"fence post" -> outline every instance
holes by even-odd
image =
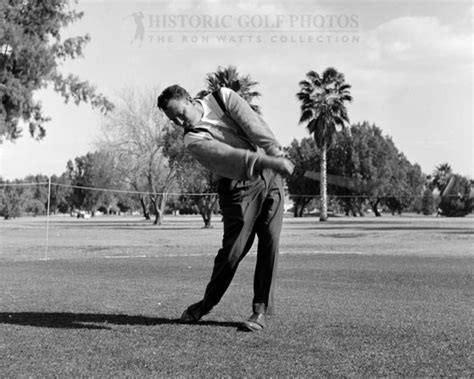
[[[48,255],[49,235],[49,222],[50,212],[51,192],[51,178],[49,175],[48,180],[48,192],[47,211],[46,230],[46,238],[45,253],[44,260],[49,260]]]

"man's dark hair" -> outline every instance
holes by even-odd
[[[158,96],[157,103],[158,108],[164,111],[167,107],[170,100],[174,99],[177,100],[184,99],[190,96],[188,92],[182,87],[176,84],[171,86],[170,86],[163,90],[161,94]]]

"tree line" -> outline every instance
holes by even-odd
[[[427,215],[436,212],[449,216],[464,216],[472,210],[471,186],[469,180],[453,173],[448,163],[440,165],[431,176],[425,175],[418,164],[411,164],[389,136],[384,136],[380,128],[365,122],[349,125],[344,102],[351,100],[349,93],[350,86],[345,83],[343,75],[330,67],[320,76],[312,71],[307,74],[308,80],[300,83],[301,91],[296,94],[301,103],[301,123],[305,123],[311,136],[300,141],[294,140],[285,149],[286,154],[295,164],[295,174],[287,179],[287,190],[293,205],[293,214],[298,218],[311,209],[318,208],[322,222],[327,220],[328,209],[347,215],[362,216],[370,209],[377,216],[381,216],[381,209],[400,214],[404,211],[413,211]],[[114,110],[105,116],[96,151],[67,161],[65,173],[52,177],[50,213],[74,213],[86,211],[93,215],[97,212],[110,213],[124,213],[140,211],[144,218],[159,226],[162,222],[164,214],[173,212],[201,214],[205,227],[211,227],[212,214],[219,211],[213,174],[201,166],[188,155],[183,145],[182,132],[165,117],[155,104],[157,89],[139,92],[133,89],[125,89],[116,101]],[[26,214],[45,214],[48,204],[48,189],[46,185],[21,185],[27,183],[46,183],[50,179],[43,175],[29,176],[21,180],[7,181],[1,180],[0,201],[0,216],[11,218]],[[240,75],[235,67],[229,66],[208,74],[205,81],[206,85],[195,97],[202,97],[219,87],[230,87],[246,99],[256,112],[261,111],[252,101],[261,94],[253,88],[259,84],[246,75]],[[455,187],[449,189],[455,196],[435,197],[434,192],[441,194],[451,178],[456,178]],[[328,181],[328,176],[343,179],[348,185]],[[319,172],[318,181],[308,177],[308,172]]]
[[[86,211],[92,214],[99,212],[110,214],[140,212],[144,218],[155,224],[161,224],[164,213],[201,214],[205,226],[210,228],[212,215],[219,211],[211,173],[203,168],[187,155],[175,128],[169,125],[159,138],[161,148],[157,153],[155,144],[145,144],[149,137],[145,137],[144,141],[129,139],[128,143],[136,146],[139,150],[120,144],[114,146],[110,135],[105,148],[68,161],[65,173],[51,176],[50,212],[77,215],[79,211]],[[440,164],[431,175],[425,175],[418,164],[412,164],[396,147],[392,139],[382,134],[382,129],[363,121],[337,133],[335,143],[327,155],[327,167],[330,174],[352,179],[355,184],[352,189],[330,184],[327,189],[329,197],[328,208],[337,213],[355,216],[364,216],[368,210],[380,217],[382,209],[396,215],[406,211],[429,215],[437,212],[447,216],[464,216],[472,211],[471,184],[468,179],[454,173],[448,164]],[[293,203],[293,213],[295,217],[300,217],[310,210],[320,207],[319,200],[320,183],[304,175],[309,171],[317,170],[320,164],[320,154],[313,138],[304,138],[299,141],[295,139],[285,149],[288,157],[295,162],[295,174],[287,179],[287,191]],[[48,205],[48,177],[44,175],[30,175],[24,178],[10,181],[0,179],[0,215],[6,219],[26,215],[45,215]],[[451,181],[450,196],[440,196]]]
[[[431,175],[424,174],[418,164],[413,164],[399,151],[391,138],[382,134],[382,130],[374,124],[363,122],[352,125],[336,134],[334,144],[327,152],[327,165],[328,173],[350,179],[353,184],[350,188],[328,184],[329,208],[338,213],[353,216],[364,216],[369,210],[380,218],[382,210],[394,214],[402,214],[402,212],[415,212],[419,214],[430,215],[435,213],[446,216],[465,216],[473,210],[472,183],[468,178],[453,172],[448,163],[438,165]],[[295,217],[301,217],[309,210],[319,207],[317,199],[321,184],[305,175],[309,171],[317,170],[320,165],[320,154],[313,138],[304,138],[300,141],[294,140],[286,149],[289,156],[296,164],[295,174],[287,179],[287,186],[294,205],[293,212]],[[450,180],[453,186],[446,191]]]

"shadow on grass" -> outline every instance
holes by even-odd
[[[7,324],[50,328],[79,329],[112,329],[106,324],[119,325],[138,325],[145,326],[168,325],[185,325],[178,319],[160,318],[140,316],[132,316],[120,314],[103,314],[48,312],[5,312],[0,314],[0,324]],[[200,326],[239,327],[242,323],[233,322],[208,321],[199,321],[201,322],[192,325]]]

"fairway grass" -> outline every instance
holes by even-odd
[[[0,292],[0,377],[68,377],[233,376],[376,377],[385,376],[419,377],[438,376],[469,377],[473,375],[473,328],[472,318],[474,261],[472,251],[473,234],[472,219],[388,218],[335,219],[323,224],[313,219],[285,219],[276,291],[277,315],[270,317],[266,331],[252,334],[237,331],[239,323],[250,315],[255,258],[254,251],[243,261],[231,286],[219,305],[197,325],[179,324],[178,318],[186,306],[200,298],[209,277],[214,255],[220,243],[221,226],[217,219],[213,230],[202,229],[199,218],[172,218],[158,230],[137,219],[55,220],[51,222],[47,260],[42,260],[46,252],[43,220],[20,220],[1,225]]]

